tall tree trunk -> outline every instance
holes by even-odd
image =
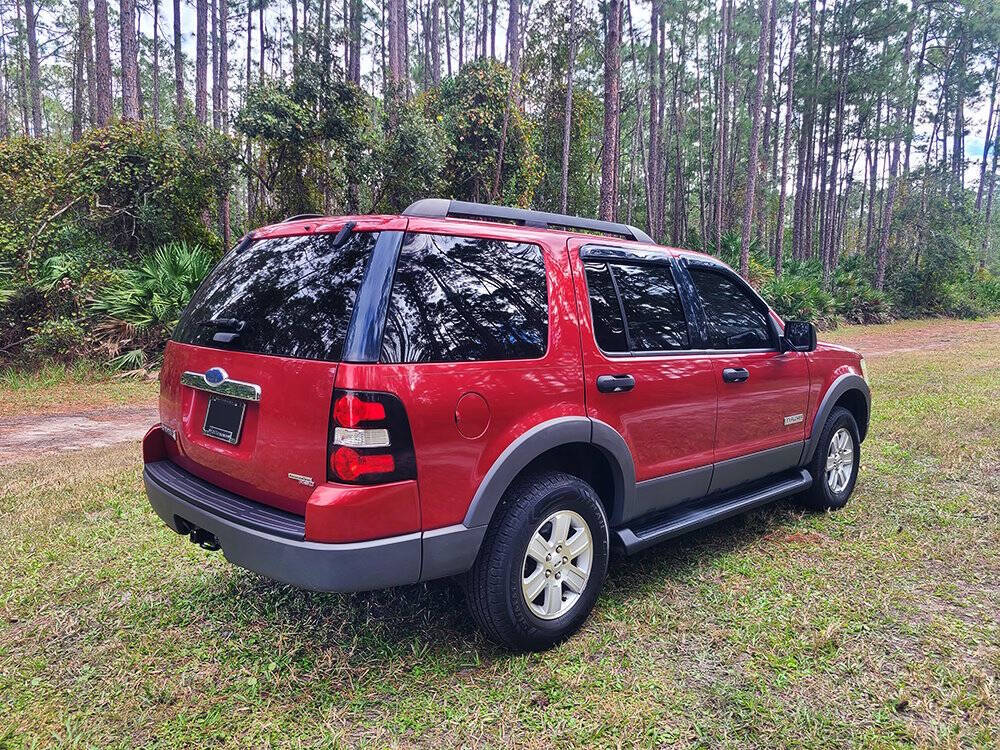
[[[495,200],[501,197],[501,183],[509,125],[511,109],[519,105],[521,40],[520,35],[520,0],[510,0],[510,11],[508,25],[508,45],[510,65],[510,82],[502,127],[497,163],[491,196]]]
[[[153,58],[152,62],[153,92],[152,114],[154,126],[159,125],[160,113],[160,95],[161,91],[160,82],[159,49],[159,0],[153,0]]]
[[[981,159],[979,175],[979,183],[977,188],[976,211],[982,210],[982,204],[989,152],[991,143],[992,124],[994,117],[998,79],[1000,79],[1000,47],[998,47],[995,57],[993,68],[991,89],[988,112],[988,116],[985,130],[983,154]]]
[[[178,121],[184,118],[186,107],[185,84],[184,75],[182,41],[182,29],[181,6],[180,0],[173,0],[173,50],[175,93],[175,117]]]
[[[350,63],[348,73],[348,79],[357,85],[361,84],[361,54],[362,20],[364,5],[362,0],[350,0]]]
[[[441,80],[440,29],[440,11],[439,0],[429,0],[429,8],[430,18],[429,31],[431,74],[431,80],[435,86],[439,84]],[[511,5],[513,8],[517,4],[517,0],[512,0]]]
[[[989,184],[987,192],[986,205],[984,217],[984,231],[982,257],[987,258],[991,248],[992,211],[993,205],[995,188],[997,180],[998,156],[1000,153],[1000,122],[998,122],[997,133],[993,141],[993,148],[992,165],[989,178]]]
[[[783,269],[783,256],[785,217],[789,153],[793,118],[794,98],[795,61],[798,7],[798,0],[793,0],[791,19],[789,46],[789,58],[786,75],[787,79],[786,86],[784,127],[782,138],[781,170],[779,185],[779,202],[777,214],[777,224],[775,232],[775,275],[781,277]]]
[[[35,9],[33,0],[25,0],[25,10],[27,26],[28,64],[32,128],[34,137],[42,137],[43,130],[39,60],[37,38],[37,13]]]
[[[905,142],[904,174],[910,174],[910,164],[911,150],[918,103],[925,62],[925,58],[932,18],[932,6],[928,5],[927,18],[922,37],[922,42],[914,77],[910,87],[912,91]]]
[[[141,29],[142,17],[142,7],[137,3],[136,6],[136,22],[135,26],[136,36],[137,68],[136,83],[136,89],[138,108],[138,119],[145,119],[145,106],[144,95],[141,76],[142,52],[141,41],[143,37]]]
[[[8,98],[8,78],[6,74],[8,60],[7,60],[5,39],[3,37],[2,23],[0,23],[0,140],[11,138],[11,130],[9,117]]]
[[[95,51],[96,61],[96,122],[99,127],[104,127],[110,123],[112,115],[112,70],[110,53],[108,11],[107,0],[94,0]]]
[[[458,17],[458,66],[460,70],[464,64],[465,58],[465,0],[459,0]]]
[[[606,25],[604,71],[604,107],[600,199],[599,215],[602,220],[613,221],[615,215],[617,186],[620,95],[621,42],[622,28],[622,7],[621,0],[608,0]]]
[[[92,126],[96,123],[96,91],[95,68],[93,45],[93,36],[90,17],[89,0],[78,0],[81,5],[81,12],[82,16],[81,25],[82,44],[84,56],[84,62],[86,78],[87,120]]]
[[[265,68],[266,33],[264,13],[265,5],[265,0],[260,0],[258,8],[259,44],[259,59],[258,63],[259,71],[259,83],[264,84]],[[329,40],[329,22],[330,14],[329,9],[331,0],[325,0],[326,14],[323,29],[324,56],[327,53]]]
[[[566,93],[564,109],[562,156],[561,165],[561,183],[560,200],[561,212],[565,214],[568,210],[568,191],[573,101],[573,90],[576,49],[576,24],[577,0],[569,0],[570,4],[569,19],[569,32],[568,36]]]
[[[660,11],[660,0],[652,0],[650,15],[650,38],[648,51],[649,127],[649,154],[648,158],[649,180],[647,191],[647,199],[653,207],[651,215],[652,221],[649,231],[653,240],[657,242],[662,238],[662,228],[658,208],[662,172],[660,158],[660,103],[659,72],[657,64],[659,59]]]
[[[212,96],[212,122],[214,130],[219,130],[221,126],[221,106],[219,84],[219,0],[211,0],[210,10],[211,18],[211,74]],[[220,0],[224,3],[228,0]]]
[[[196,0],[196,60],[195,83],[195,119],[202,125],[207,125],[207,85],[208,63],[208,0]]]
[[[298,10],[298,0],[291,0],[291,20],[292,52],[293,74],[298,63],[299,53],[299,33]]]
[[[739,272],[745,279],[749,276],[749,255],[756,189],[756,181],[759,168],[759,145],[762,115],[761,111],[766,61],[769,47],[770,17],[770,8],[771,0],[762,0],[760,15],[760,30],[756,74],[756,81],[751,109],[752,122],[749,143],[748,170],[742,231]]]
[[[875,286],[877,290],[883,290],[884,286],[887,264],[889,234],[891,229],[894,202],[897,186],[897,177],[901,150],[902,108],[897,102],[896,111],[896,132],[893,137],[892,154],[889,169],[889,181],[882,214],[880,239],[876,260],[876,271]],[[912,38],[916,16],[916,6],[917,0],[912,0],[911,19],[904,47],[904,54],[902,63],[903,79],[908,80]]]
[[[717,155],[714,218],[714,245],[716,254],[721,252],[723,227],[724,183],[725,179],[728,87],[726,66],[728,47],[728,34],[731,21],[730,12],[731,6],[729,0],[722,0],[722,16],[719,37],[719,52],[717,86],[717,113],[716,117],[718,129],[716,144]]]
[[[446,61],[446,72],[449,77],[453,75],[451,40],[450,15],[450,10],[448,0],[441,0],[442,4]]]
[[[221,127],[223,131],[228,133],[229,123],[229,78],[228,55],[229,50],[228,31],[228,22],[229,0],[220,0],[219,9],[219,75],[218,79],[219,85],[219,106],[221,114]]]
[[[122,120],[138,120],[140,116],[139,107],[138,76],[138,53],[136,31],[136,11],[135,0],[120,0],[120,34],[122,81]]]
[[[71,139],[75,143],[82,137],[83,125],[84,72],[81,25],[82,27],[80,16],[82,5],[78,2],[78,19],[75,50],[73,56],[72,114]]]

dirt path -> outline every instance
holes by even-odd
[[[68,413],[0,418],[0,465],[26,460],[42,455],[117,444],[140,439],[151,424],[158,420],[156,405],[134,406],[106,407]],[[965,341],[1000,335],[1000,321],[923,320],[902,322],[883,326],[851,327],[830,332],[822,337],[858,349],[868,357],[879,357],[924,350],[947,350]]]
[[[0,419],[0,465],[31,459],[41,455],[74,451],[86,448],[102,447],[140,439],[152,424],[159,420],[157,406],[144,405],[140,406],[110,407],[64,414],[27,416]]]
[[[974,321],[946,319],[928,320],[905,321],[881,326],[853,326],[821,334],[820,338],[857,349],[867,357],[876,357],[920,351],[944,351],[971,341],[981,341],[990,337],[1000,337],[1000,320]]]

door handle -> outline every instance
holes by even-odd
[[[602,375],[597,378],[597,387],[600,392],[605,393],[614,393],[630,391],[635,387],[635,380],[633,376],[625,374],[623,375]]]
[[[722,374],[723,380],[728,383],[743,382],[748,380],[750,375],[749,371],[744,368],[725,368]]]

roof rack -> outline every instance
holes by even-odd
[[[545,228],[582,230],[599,233],[650,244],[654,244],[652,239],[643,231],[633,226],[621,223],[604,221],[567,215],[455,200],[432,198],[425,198],[412,203],[402,215],[435,218],[458,218],[496,220],[514,223],[518,225]]]
[[[325,214],[313,213],[305,213],[301,214],[295,215],[283,219],[280,223],[285,223],[302,220],[310,219],[325,218]]]

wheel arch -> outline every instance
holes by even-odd
[[[489,525],[505,492],[518,477],[527,472],[544,469],[557,469],[579,477],[593,486],[604,505],[611,527],[619,523],[625,510],[635,502],[635,471],[631,454],[621,435],[607,424],[585,417],[564,417],[545,422],[530,429],[509,445],[489,469],[472,500],[463,522],[467,528]]]
[[[800,465],[808,463],[812,458],[818,445],[824,425],[833,409],[840,406],[851,412],[857,424],[860,438],[863,442],[867,434],[870,417],[870,390],[865,380],[859,375],[848,373],[840,376],[830,385],[823,397],[812,422],[810,435],[804,444]]]

